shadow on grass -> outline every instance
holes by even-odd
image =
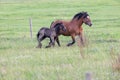
[[[93,42],[100,43],[109,43],[113,42],[116,43],[120,42],[119,40],[110,39],[108,40],[102,39],[104,40],[93,40]]]

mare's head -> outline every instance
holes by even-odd
[[[60,31],[65,32],[66,31],[66,27],[61,23],[57,23],[57,25],[56,23],[54,27],[56,32],[59,33]]]
[[[81,19],[82,17],[82,22],[89,26],[92,26],[92,23],[90,17],[87,12],[81,12],[77,14],[73,17],[73,19],[77,18],[77,20]]]

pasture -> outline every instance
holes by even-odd
[[[119,54],[120,54],[120,0],[19,0],[0,0],[0,80],[85,80],[85,74],[88,72],[92,73],[92,76],[93,80],[120,80],[120,73],[119,71],[115,71],[112,67],[112,63],[113,59],[110,54],[112,53],[115,57]],[[92,20],[93,25],[94,26],[90,27],[84,24],[83,25],[85,36],[87,38],[88,44],[87,46],[81,49],[78,45],[77,42],[72,46],[67,48],[66,44],[71,41],[71,38],[69,37],[64,36],[60,36],[60,40],[61,46],[59,48],[57,44],[54,48],[44,48],[48,43],[49,40],[45,40],[42,42],[43,46],[43,48],[39,49],[35,48],[37,45],[36,35],[39,29],[44,26],[49,27],[52,21],[58,19],[71,20],[76,13],[80,12],[83,11],[87,11],[90,16]],[[31,17],[32,21],[33,38],[31,40],[30,36],[29,21],[29,17],[30,19]],[[83,59],[80,52],[82,52],[84,56],[84,58]]]

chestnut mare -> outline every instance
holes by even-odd
[[[87,12],[82,12],[75,14],[73,18],[71,19],[73,20],[67,21],[61,20],[57,20],[52,23],[50,27],[54,27],[54,25],[58,23],[62,23],[66,28],[66,31],[64,32],[62,31],[59,33],[65,36],[71,36],[72,40],[72,42],[67,44],[67,46],[70,46],[74,44],[75,42],[75,36],[77,36],[77,34],[80,38],[82,44],[84,45],[84,41],[83,32],[82,24],[84,23],[89,26],[92,26],[92,23],[90,17]],[[55,40],[59,42],[59,38],[58,38]]]

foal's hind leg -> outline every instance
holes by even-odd
[[[42,46],[42,45],[41,41],[45,39],[47,37],[41,36],[39,36],[38,41],[38,46],[35,48],[41,48]]]
[[[38,46],[35,47],[37,48],[41,48],[42,46],[42,45],[39,41]]]

